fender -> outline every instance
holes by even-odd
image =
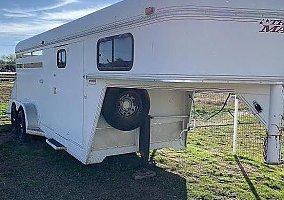
[[[30,129],[38,129],[39,127],[39,118],[38,111],[36,105],[32,103],[22,102],[15,101],[12,103],[15,103],[18,111],[21,106],[24,109],[25,117],[26,124],[27,130]]]

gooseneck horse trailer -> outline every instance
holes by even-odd
[[[16,46],[17,76],[10,104],[12,125],[24,139],[27,134],[44,136],[53,148],[65,150],[83,163],[90,164],[102,162],[107,156],[138,152],[145,143],[141,141],[142,135],[150,133],[150,140],[145,140],[150,149],[169,147],[176,149],[185,148],[187,135],[190,128],[189,120],[195,91],[232,91],[243,99],[267,130],[266,163],[277,164],[281,162],[280,143],[281,122],[283,113],[284,51],[283,45],[284,37],[284,2],[277,0],[237,0],[221,0],[217,1],[203,0],[126,0],[21,42]]]

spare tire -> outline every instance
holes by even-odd
[[[149,113],[150,107],[150,99],[147,90],[137,89],[130,89],[112,88],[108,88],[105,97],[102,109],[102,114],[107,122],[113,127],[119,130],[126,131],[130,131],[135,129],[141,126],[145,120]]]

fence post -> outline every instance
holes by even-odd
[[[238,131],[238,114],[239,104],[239,100],[236,94],[235,97],[235,105],[234,120],[234,126],[233,141],[233,154],[236,155],[237,155],[238,143],[238,135],[237,137]]]

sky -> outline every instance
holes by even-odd
[[[8,0],[0,0],[0,55],[8,55],[14,53],[16,44],[20,41],[28,38],[71,21],[118,2],[122,0]]]

